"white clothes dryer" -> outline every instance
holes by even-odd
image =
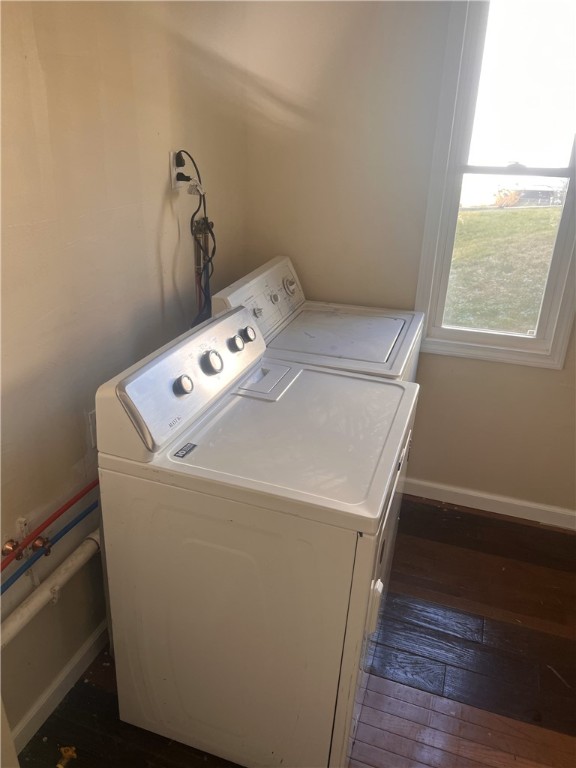
[[[269,356],[347,370],[367,373],[400,380],[411,381],[415,379],[424,321],[424,313],[347,305],[306,300],[299,279],[289,257],[277,257],[212,296],[212,304],[214,315],[240,305],[248,307],[266,339]]]
[[[355,698],[368,639],[374,630],[389,566],[401,481],[418,392],[418,385],[270,357],[250,309],[238,308],[192,330],[102,386],[97,392],[96,411],[104,542],[121,719],[245,766],[304,768],[347,765],[348,743],[354,728]]]

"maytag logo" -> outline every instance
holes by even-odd
[[[179,458],[183,458],[187,455],[193,450],[197,447],[196,444],[191,443],[187,443],[179,449],[174,455],[174,456]]]
[[[182,417],[180,416],[178,416],[174,419],[168,424],[169,428],[172,428],[178,424],[182,419]]]

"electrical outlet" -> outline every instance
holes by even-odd
[[[178,172],[182,172],[185,170],[182,168],[178,168],[176,165],[176,156],[177,152],[173,151],[169,151],[170,172],[170,176],[171,186],[172,190],[176,190],[183,189],[187,188],[189,182],[183,181],[179,181],[175,178]]]

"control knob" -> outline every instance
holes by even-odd
[[[178,377],[175,381],[173,385],[173,390],[175,394],[180,395],[186,395],[191,393],[194,387],[193,381],[189,376],[185,374]]]
[[[252,342],[256,340],[257,336],[256,332],[253,327],[247,326],[240,330],[240,335],[243,341],[247,343]]]
[[[283,281],[283,285],[287,293],[291,296],[295,295],[296,289],[296,281],[291,277],[286,277]]]
[[[204,354],[201,359],[201,365],[204,372],[209,375],[219,374],[223,370],[224,364],[221,356],[216,350],[210,350]]]
[[[276,293],[274,292],[270,294],[270,300],[273,304],[277,304],[279,301],[279,295]]]
[[[263,312],[262,308],[258,307],[255,307],[252,311],[254,316],[258,319],[261,315],[262,317]]]
[[[237,334],[233,336],[228,340],[228,346],[231,351],[235,353],[240,351],[244,349],[245,343],[241,335]]]

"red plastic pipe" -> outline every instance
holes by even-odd
[[[0,572],[2,571],[15,560],[17,556],[25,550],[38,536],[42,532],[89,492],[99,484],[97,478],[85,487],[52,514],[40,525],[24,538],[22,542],[8,555],[1,561]]]

